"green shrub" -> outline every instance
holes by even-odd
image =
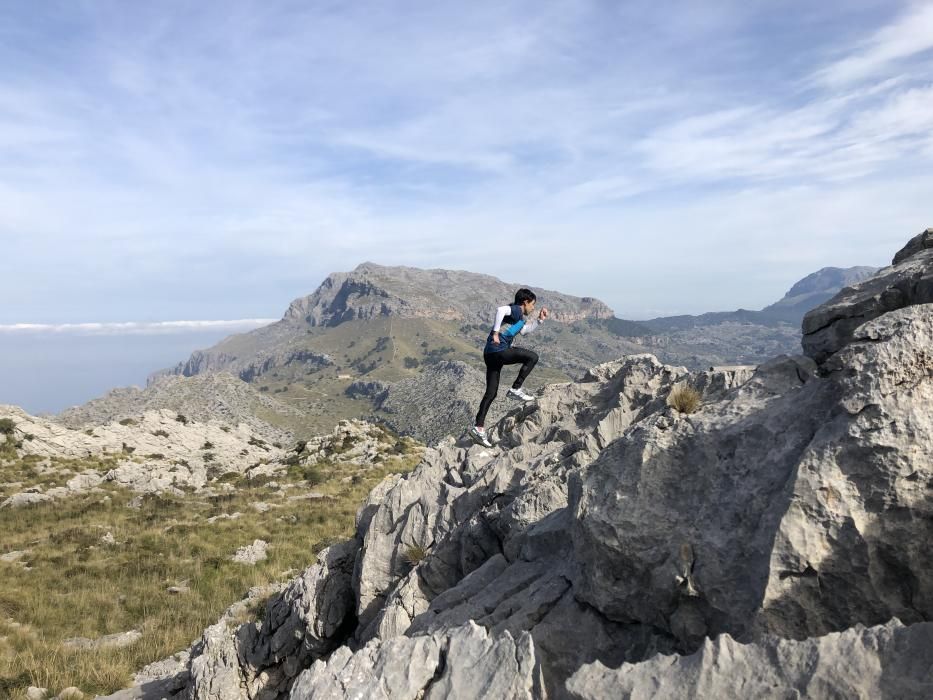
[[[290,466],[287,473],[293,478],[299,479],[303,480],[312,486],[320,485],[327,480],[327,475],[317,464],[305,465],[299,465]]]
[[[15,427],[15,424],[12,419],[8,418],[0,419],[0,433],[7,435],[12,435]]]
[[[699,407],[701,403],[701,394],[695,389],[687,385],[677,385],[671,392],[668,398],[668,404],[681,413],[688,414],[694,413]]]
[[[183,424],[187,424],[188,420],[185,415],[179,414],[176,417],[176,421],[177,421]]]
[[[403,364],[405,368],[409,369],[413,369],[418,367],[420,363],[415,357],[406,356],[403,360]]]
[[[166,431],[162,429],[158,429],[158,430],[152,432],[153,435],[159,437],[169,437],[169,433]]]
[[[134,426],[138,425],[138,421],[132,418],[126,418],[119,421],[119,424],[123,426]]]
[[[203,450],[208,450],[213,449],[214,445],[209,441],[205,441],[201,448]]]

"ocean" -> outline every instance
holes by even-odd
[[[232,333],[229,328],[158,334],[81,334],[54,332],[0,332],[0,404],[15,404],[31,414],[55,413],[103,395],[112,388],[127,386],[145,387],[147,376],[157,370],[173,366],[187,359],[194,350],[208,348]]]

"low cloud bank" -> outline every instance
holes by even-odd
[[[230,331],[249,330],[273,323],[280,319],[238,319],[236,320],[189,320],[146,322],[100,322],[53,324],[41,324],[25,323],[0,325],[0,334],[64,334],[87,335],[158,335],[184,333],[200,331],[226,330]]]

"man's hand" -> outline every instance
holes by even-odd
[[[493,343],[498,345],[500,342],[499,334],[498,332],[494,332],[492,336]]]
[[[540,310],[539,314],[539,318],[540,320],[544,320],[548,318],[549,317],[549,313],[548,308],[544,307]]]

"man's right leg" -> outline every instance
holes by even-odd
[[[481,401],[475,424],[478,427],[484,427],[486,415],[492,402],[497,394],[500,379],[501,369],[503,365],[501,356],[502,352],[484,354],[484,361],[486,365],[486,387],[484,395]]]

